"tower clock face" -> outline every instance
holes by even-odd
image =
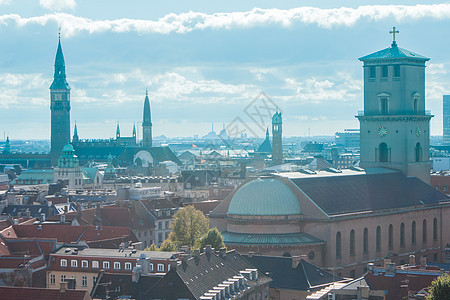
[[[378,129],[378,134],[380,137],[384,137],[387,136],[388,132],[388,129],[386,127],[382,126]]]
[[[417,137],[420,137],[422,133],[422,129],[421,131],[420,127],[417,127],[415,132]]]

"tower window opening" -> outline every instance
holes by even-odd
[[[390,150],[387,146],[387,144],[383,142],[384,143],[380,143],[378,150],[379,154],[379,161],[382,162],[388,162],[389,160],[389,150]]]
[[[422,148],[419,142],[416,144],[415,151],[415,161],[418,162],[422,161]]]
[[[395,65],[394,68],[394,77],[400,77],[400,67],[399,65]]]
[[[376,78],[376,68],[375,66],[371,66],[370,69],[369,78]]]
[[[388,97],[380,97],[380,113],[385,114],[389,113],[388,112]]]
[[[387,78],[388,76],[388,66],[382,66],[382,76],[383,78]]]

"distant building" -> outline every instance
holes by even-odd
[[[276,113],[273,115],[272,120],[272,133],[273,137],[272,150],[272,163],[276,165],[282,163],[283,161],[282,139],[282,114],[277,109]]]
[[[346,129],[342,132],[336,132],[335,135],[335,144],[337,145],[341,145],[347,148],[359,148],[360,146],[360,130],[358,129]]]
[[[443,139],[444,145],[450,145],[450,95],[443,95]]]
[[[433,157],[432,160],[432,170],[436,172],[447,171],[445,170],[450,170],[450,157]]]
[[[141,268],[143,274],[160,273],[164,273],[168,272],[170,262],[176,259],[176,252],[148,251],[144,251],[129,249],[123,246],[123,248],[111,249],[97,249],[85,248],[83,249],[63,247],[55,253],[50,255],[49,266],[47,273],[47,288],[57,288],[60,284],[70,278],[74,278],[76,283],[75,288],[83,290],[91,291],[94,285],[100,270],[118,274],[132,274],[134,268]]]

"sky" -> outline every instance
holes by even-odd
[[[262,96],[272,109],[277,106],[283,115],[283,132],[284,136],[332,135],[347,128],[360,128],[355,116],[363,107],[362,66],[359,57],[388,47],[393,39],[389,32],[394,25],[400,31],[396,38],[399,46],[430,58],[426,70],[426,106],[435,116],[431,122],[431,135],[442,135],[442,95],[450,93],[450,39],[450,3],[429,1],[315,1],[221,1],[75,0],[0,0],[0,141],[7,135],[12,139],[50,139],[49,87],[52,81],[59,27],[66,66],[67,79],[71,87],[71,124],[77,124],[80,139],[114,137],[117,121],[123,136],[131,135],[133,124],[137,126],[140,138],[144,97],[147,88],[151,104],[154,136],[178,137],[208,134],[213,123],[216,133],[224,126],[228,129],[237,120],[246,126],[250,135],[263,137],[270,122],[269,115],[253,119],[248,109],[256,109]]]

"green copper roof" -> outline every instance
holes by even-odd
[[[232,198],[228,210],[228,214],[237,215],[262,215],[266,216],[275,215],[296,215],[301,213],[299,202],[291,188],[278,178],[258,178],[247,183],[238,189]]]
[[[299,245],[312,244],[319,244],[324,243],[324,241],[314,237],[305,233],[279,234],[249,234],[243,233],[221,232],[224,239],[224,243],[230,245],[262,245],[271,246],[269,245],[278,246]]]
[[[399,59],[403,58],[414,59],[423,61],[427,61],[430,59],[429,58],[399,47],[397,46],[396,42],[393,42],[391,46],[387,48],[371,54],[359,58],[359,60],[364,61],[368,60],[389,59]]]
[[[63,54],[60,39],[58,42],[58,46],[56,55],[55,60],[55,64],[54,79],[50,87],[50,89],[70,89],[70,87],[66,80],[65,65],[64,56]]]

